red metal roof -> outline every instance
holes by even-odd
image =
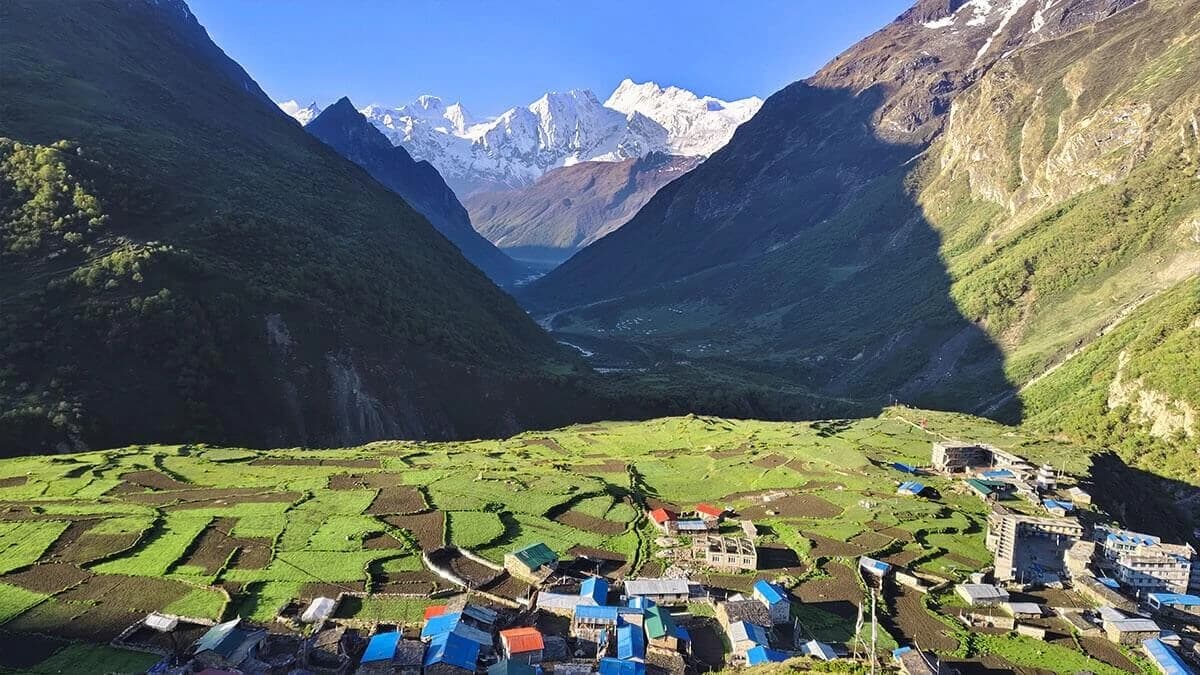
[[[424,618],[427,620],[434,617],[440,616],[446,613],[447,609],[447,605],[433,605],[425,608],[424,613]]]
[[[534,627],[520,627],[500,631],[499,635],[510,654],[537,651],[545,649],[542,634]]]
[[[714,517],[719,517],[723,514],[723,510],[705,503],[696,505],[695,510],[697,513]]]
[[[650,517],[657,523],[661,524],[675,519],[675,514],[663,508],[659,508],[650,512]]]

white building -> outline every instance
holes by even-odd
[[[1153,592],[1187,593],[1192,577],[1193,560],[1195,552],[1190,545],[1163,543],[1160,537],[1104,526],[1097,526],[1094,533],[1098,549],[1100,566],[1114,578],[1140,596]]]

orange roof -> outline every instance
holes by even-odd
[[[650,516],[655,522],[661,524],[675,519],[675,514],[663,508],[659,508],[651,511]]]
[[[696,506],[695,511],[698,513],[715,517],[720,517],[724,512],[716,507],[705,503],[701,503]]]
[[[543,635],[534,627],[520,627],[500,631],[499,635],[509,654],[537,651],[544,649]]]
[[[427,620],[431,618],[445,614],[447,610],[447,605],[433,605],[425,608],[424,613],[424,618]]]

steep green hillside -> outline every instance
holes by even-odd
[[[448,437],[513,432],[526,425],[565,421],[575,395],[553,391],[555,381],[576,366],[550,339],[404,201],[286,118],[239,67],[214,46],[181,1],[109,0],[62,5],[20,0],[0,6],[0,181],[0,276],[4,317],[0,329],[0,453],[190,438],[246,443],[349,443],[383,436]]]
[[[1096,3],[1047,34],[1024,9],[996,28],[1006,34],[1003,52],[990,40],[976,48],[965,26],[953,29],[960,42],[951,44],[920,22],[939,17],[917,8],[831,63],[811,81],[792,85],[774,96],[720,153],[655,197],[630,223],[534,285],[526,301],[545,312],[565,338],[599,336],[669,352],[692,363],[719,362],[752,374],[769,370],[820,393],[871,401],[901,400],[1020,421],[1024,404],[1038,424],[1052,429],[1046,410],[1066,411],[1084,392],[1056,373],[1019,396],[1018,389],[1073,354],[1087,354],[1093,341],[1158,294],[1186,297],[1200,271],[1200,36],[1200,12],[1195,1],[1155,0],[1137,3]],[[1200,360],[1193,343],[1180,336],[1171,348],[1144,353],[1140,367],[1164,373]],[[1104,425],[1108,415],[1091,406],[1066,428],[1077,433]],[[1183,414],[1180,448],[1193,448],[1200,421]],[[1179,391],[1177,399],[1196,409],[1195,392]],[[928,58],[905,61],[919,45]],[[1194,377],[1173,375],[1184,391]],[[1153,329],[1137,338],[1154,341]]]

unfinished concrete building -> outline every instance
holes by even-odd
[[[745,536],[700,535],[693,538],[693,558],[697,561],[703,561],[706,565],[715,569],[730,571],[753,570],[757,569],[757,552],[753,540]]]
[[[988,518],[988,528],[985,542],[987,547],[994,555],[994,576],[1001,581],[1016,580],[1024,583],[1037,581],[1046,582],[1058,581],[1064,577],[1064,555],[1083,535],[1083,527],[1075,518],[1043,518],[1019,514],[995,504]]]

